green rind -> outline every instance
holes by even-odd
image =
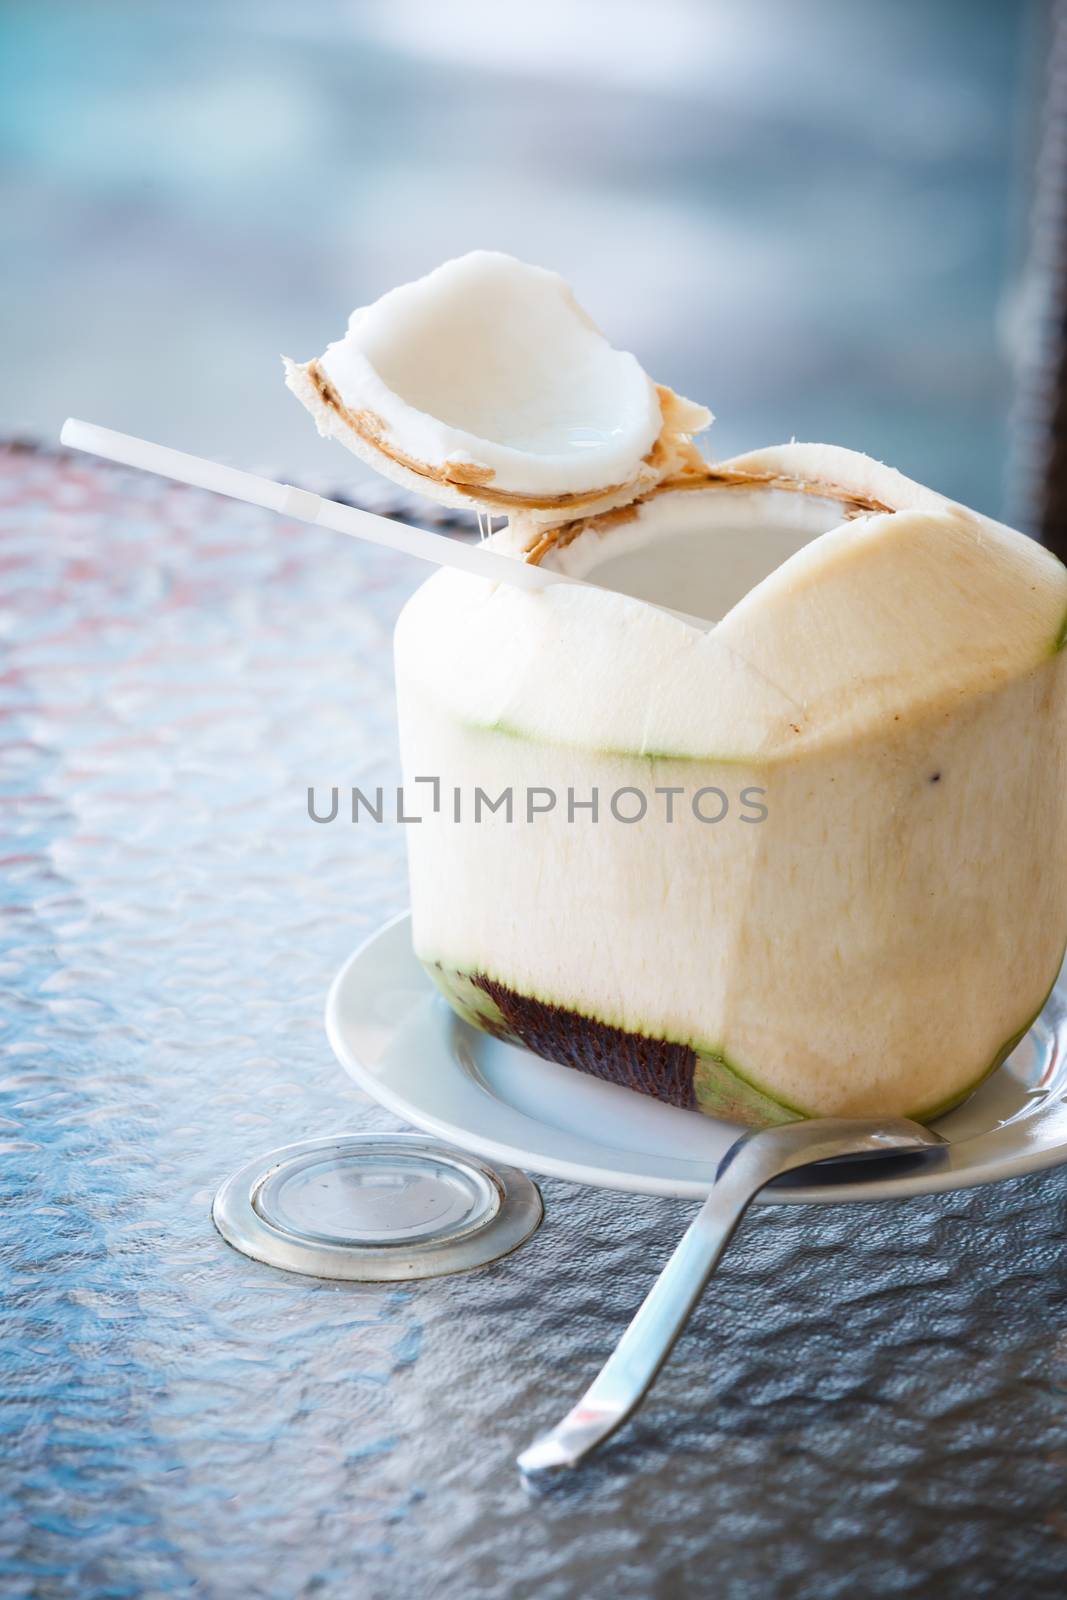
[[[658,750],[639,750],[571,744],[534,734],[502,721],[487,723],[469,721],[465,725],[475,732],[542,745],[555,749],[579,752],[583,756],[606,760],[691,763],[730,766],[752,766],[760,759],[750,753],[733,754]]]
[[[468,1024],[495,1037],[511,1040],[512,1035],[501,1012],[489,995],[477,987],[469,976],[456,969],[448,968],[437,962],[422,959],[422,964],[436,986],[455,1012]]]
[[[697,1050],[694,1086],[698,1109],[704,1114],[726,1121],[752,1127],[776,1126],[806,1119],[813,1115],[765,1093],[722,1054]]]
[[[664,1039],[663,1043],[686,1044],[694,1053],[693,1088],[696,1107],[701,1113],[725,1121],[752,1127],[778,1126],[818,1115],[770,1095],[718,1050],[701,1045]],[[471,975],[426,959],[422,964],[450,1006],[463,1020],[480,1031],[510,1043],[523,1044],[490,995],[478,986]],[[967,1100],[1007,1059],[1038,1019],[1056,984],[1054,979],[1037,1010],[998,1050],[990,1064],[967,1087],[935,1105],[906,1113],[914,1120],[925,1124],[940,1118]]]
[[[800,1108],[770,1096],[734,1065],[716,1048],[663,1038],[663,1044],[681,1045],[694,1053],[693,1092],[697,1109],[706,1115],[752,1127],[772,1126],[804,1119],[811,1115]],[[455,1012],[468,1024],[492,1036],[512,1043],[523,1044],[494,1001],[475,981],[473,975],[424,959],[423,964],[428,974]],[[616,1029],[618,1024],[604,1022],[605,1027]]]
[[[1067,644],[1067,612],[1065,612],[1057,635],[1052,650],[1052,654],[1058,654]]]

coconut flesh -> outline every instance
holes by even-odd
[[[404,779],[438,774],[446,801],[408,831],[414,948],[452,1004],[471,1023],[545,1056],[685,1107],[756,1125],[815,1115],[933,1115],[965,1098],[1026,1031],[1056,978],[1067,938],[1067,789],[1065,763],[1067,569],[1035,543],[849,450],[793,443],[709,466],[690,443],[708,414],[649,382],[632,357],[610,352],[559,279],[498,256],[467,257],[353,315],[348,336],[318,363],[288,367],[288,381],[325,431],[434,498],[500,512],[491,488],[514,498],[493,547],[599,584],[528,592],[441,569],[406,604],[395,638]],[[663,605],[717,621],[706,633],[656,608]]]

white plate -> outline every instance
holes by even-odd
[[[327,1035],[339,1060],[363,1089],[403,1120],[475,1154],[549,1176],[631,1192],[696,1199],[706,1196],[719,1158],[742,1131],[732,1125],[675,1108],[491,1039],[459,1020],[438,993],[411,950],[407,913],[383,927],[348,960],[331,987],[326,1010]],[[827,1165],[781,1179],[760,1198],[770,1202],[831,1202],[889,1199],[964,1187],[1023,1174],[1067,1161],[1067,1002],[1059,989],[1017,1050],[968,1102],[935,1124],[951,1144],[948,1162],[935,1168],[914,1157],[880,1158],[867,1177],[862,1163]]]

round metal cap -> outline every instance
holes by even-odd
[[[291,1144],[249,1163],[221,1186],[213,1201],[213,1221],[224,1239],[242,1253],[274,1267],[328,1280],[403,1281],[480,1268],[516,1249],[538,1228],[544,1213],[538,1187],[521,1171],[508,1167],[490,1168],[479,1160],[416,1133],[348,1133]]]

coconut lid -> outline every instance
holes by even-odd
[[[712,422],[711,412],[653,383],[632,354],[614,349],[584,312],[561,276],[500,253],[476,250],[352,313],[346,335],[309,363],[285,360],[286,384],[312,414],[321,434],[337,439],[387,478],[444,504],[499,514],[522,513],[549,522],[627,504],[668,477],[703,468],[691,437]]]

